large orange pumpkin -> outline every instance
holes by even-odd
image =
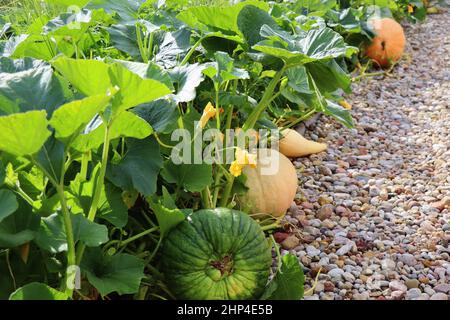
[[[369,26],[376,35],[372,40],[371,44],[366,49],[366,55],[373,60],[383,68],[389,67],[392,63],[397,61],[402,57],[404,50],[406,40],[402,26],[397,22],[390,18],[384,18],[380,19],[374,18],[368,21]]]
[[[249,166],[245,167],[243,171],[247,178],[246,183],[248,190],[246,194],[241,200],[242,205],[246,208],[253,214],[270,215],[276,217],[282,217],[293,202],[296,194],[298,183],[296,169],[288,158],[274,149],[258,149],[257,167],[253,168]]]

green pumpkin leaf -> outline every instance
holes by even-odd
[[[159,145],[155,139],[149,139],[141,140],[129,139],[127,141],[128,149],[126,154],[118,164],[109,164],[107,171],[107,178],[116,186],[129,191],[134,189],[146,196],[153,194],[156,190],[157,177],[162,165],[162,160],[159,149]]]
[[[149,205],[155,214],[158,221],[158,226],[159,224],[161,234],[163,237],[167,235],[169,231],[181,222],[185,220],[186,216],[180,209],[176,208],[170,209],[159,203],[151,201],[149,201]]]
[[[76,88],[82,93],[88,96],[97,95],[104,95],[113,87],[118,87],[118,91],[115,95],[113,106],[113,112],[116,115],[123,111],[140,104],[154,100],[172,92],[162,83],[152,79],[144,79],[135,73],[129,70],[123,65],[119,63],[114,63],[109,65],[104,62],[95,60],[79,60],[64,58],[58,58],[52,62],[53,66]],[[90,70],[90,72],[85,72],[82,70]]]
[[[299,66],[291,68],[290,68],[286,71],[286,75],[288,80],[288,84],[287,82],[288,87],[295,91],[295,92],[307,94],[311,94],[314,93],[310,90],[310,86],[307,72],[305,67],[303,66]]]
[[[173,209],[177,208],[175,201],[165,186],[162,186],[162,205],[167,208],[169,209]]]
[[[62,215],[61,213],[54,213],[48,217],[42,218],[38,232],[35,240],[39,247],[52,253],[67,251],[67,238]],[[107,227],[90,221],[81,214],[72,214],[71,216],[74,240],[83,242],[87,247],[96,247],[108,241],[108,232]]]
[[[325,107],[324,114],[331,116],[344,125],[349,128],[353,128],[354,126],[353,118],[352,117],[350,111],[337,104],[330,100],[326,100],[327,105]]]
[[[184,164],[176,165],[170,159],[164,163],[164,167],[161,173],[162,176],[167,182],[176,184],[180,187],[192,192],[199,192],[212,183],[212,166],[208,164]]]
[[[266,2],[249,0],[247,1],[228,6],[200,6],[187,8],[177,15],[177,19],[182,21],[194,29],[198,29],[202,31],[230,31],[240,35],[240,30],[238,26],[238,16],[242,9],[249,5],[268,11],[269,6]]]
[[[52,135],[45,143],[42,147],[40,151],[33,157],[34,162],[38,165],[41,170],[44,170],[46,176],[52,179],[54,183],[59,183],[64,166],[65,160],[64,144],[60,141],[55,139]]]
[[[8,73],[10,74],[25,71],[31,69],[36,69],[48,65],[46,62],[27,57],[22,59],[12,59],[5,57],[0,57],[0,73]]]
[[[84,7],[90,0],[47,0],[45,1],[49,3],[66,7],[72,6],[76,6],[80,8]]]
[[[361,33],[361,23],[357,17],[358,11],[353,8],[348,8],[340,11],[329,10],[326,16],[328,19],[327,23],[330,27],[335,28],[339,27],[344,28],[346,32],[353,33]]]
[[[275,30],[265,24],[261,29],[261,36],[268,38],[251,47],[256,50],[275,57],[282,59],[288,67],[304,64],[312,62],[346,56],[348,48],[345,43],[341,35],[329,28],[315,29],[310,30],[299,35],[292,35],[284,31]]]
[[[113,1],[107,0],[91,0],[85,8],[92,9],[102,9],[106,12],[110,14],[116,14],[119,16],[119,20],[123,22],[128,21],[132,21],[137,19],[140,6],[146,1],[142,0],[117,0]]]
[[[122,137],[127,137],[139,139],[143,139],[149,136],[153,131],[150,125],[145,120],[129,111],[122,112],[115,118],[113,123],[110,128],[110,141]],[[90,123],[94,129],[84,134],[77,135],[72,144],[73,148],[81,152],[85,152],[94,149],[96,149],[103,144],[105,132],[105,125],[101,121],[101,119],[95,119]],[[101,123],[99,126],[98,123]]]
[[[38,231],[40,220],[40,216],[32,212],[32,210],[30,206],[22,200],[18,199],[19,207],[14,213],[3,219],[0,223],[0,247],[10,248],[17,247],[34,239],[37,229]]]
[[[13,60],[8,58],[2,57],[0,60],[0,115],[5,114],[9,114],[34,110],[47,110],[49,116],[58,107],[65,102],[64,91],[60,82],[54,75],[51,66],[41,61],[29,58]]]
[[[37,166],[33,166],[31,169],[25,170],[21,170],[18,172],[20,187],[32,198],[39,198],[42,192],[45,188],[47,183],[47,178],[41,170]]]
[[[339,66],[335,60],[331,60],[326,62],[314,62],[310,63],[305,66],[310,74],[314,79],[315,83],[318,87],[321,92],[333,92],[339,89],[341,89],[348,93],[350,92],[351,79],[348,73],[347,73]]]
[[[143,104],[133,108],[132,112],[149,123],[155,132],[160,133],[169,133],[177,128],[177,122],[179,114],[176,102],[172,100],[159,99],[149,103]]]
[[[131,56],[133,59],[142,61],[141,55],[137,41],[136,26],[132,24],[118,24],[110,26],[106,29],[110,36],[110,40],[115,48]],[[141,37],[144,38],[145,34],[144,36],[141,31]]]
[[[30,57],[42,60],[48,61],[52,59],[60,53],[66,56],[72,56],[74,53],[74,48],[73,44],[66,41],[63,36],[53,36],[50,41],[46,36],[37,34],[23,34],[18,36],[10,38],[5,44],[3,51],[3,56],[14,58]]]
[[[242,33],[249,46],[253,46],[260,41],[263,40],[260,34],[261,27],[264,25],[267,25],[275,29],[279,27],[273,18],[266,11],[252,5],[247,5],[240,11],[237,18],[237,22],[239,29]]]
[[[143,79],[136,74],[130,71],[123,66],[117,63],[111,65],[108,70],[111,83],[119,87],[119,91],[117,94],[121,100],[120,106],[113,110],[117,113],[143,103],[149,102],[171,93],[170,89],[160,82],[152,79]]]
[[[177,102],[188,102],[194,100],[196,96],[196,89],[204,79],[203,75],[203,71],[208,65],[200,65],[196,63],[195,64],[180,66],[176,67],[169,71],[170,77],[177,89],[172,98]]]
[[[0,150],[4,151],[17,156],[32,155],[39,151],[52,132],[47,129],[48,123],[45,111],[28,111],[28,112],[9,115],[7,116],[0,116]]]
[[[52,36],[58,35],[66,37],[71,37],[72,41],[76,42],[84,36],[91,25],[98,22],[100,17],[96,14],[89,10],[83,9],[76,12],[65,12],[49,21],[43,28],[43,34],[47,35]]]
[[[142,57],[137,38],[137,29],[138,29],[142,39],[148,38],[152,32],[153,34],[153,49],[160,44],[162,36],[161,35],[160,26],[155,25],[148,21],[144,20],[140,20],[135,23],[125,24],[120,23],[113,25],[106,30],[109,32],[110,37],[110,41],[113,43],[114,47],[126,53],[131,56],[134,60],[138,61],[142,61]]]
[[[15,291],[10,295],[9,300],[68,300],[69,296],[66,294],[55,289],[50,287],[43,283],[33,282],[26,285],[20,288]]]
[[[74,236],[75,241],[80,241],[84,243],[89,247],[96,247],[108,241],[108,231],[106,226],[98,224],[89,220],[82,215],[78,214],[79,215],[72,215],[72,224]]]
[[[249,75],[246,70],[234,67],[234,60],[227,53],[223,52],[218,52],[214,53],[215,61],[216,62],[208,63],[206,68],[203,71],[203,73],[213,80],[216,85],[220,85],[224,82],[236,79],[248,79]]]
[[[96,114],[104,110],[108,104],[111,98],[110,96],[102,95],[96,95],[80,100],[73,101],[62,106],[55,111],[50,121],[50,125],[55,129],[55,137],[63,142],[68,146],[72,140],[82,132],[86,126],[93,118]]]
[[[13,192],[9,190],[4,189],[0,189],[0,222],[7,217],[13,213],[18,209],[18,203],[16,198]]]
[[[119,253],[112,256],[104,255],[98,248],[87,250],[81,264],[82,271],[86,273],[88,281],[97,289],[102,296],[104,296],[116,291],[119,295],[136,293],[139,289],[142,277],[144,279],[144,261],[132,255]]]
[[[54,213],[48,217],[42,218],[40,223],[40,227],[37,233],[35,241],[39,247],[52,253],[56,253],[60,252],[67,251],[67,240],[63,222],[62,219],[61,214]]]
[[[220,51],[226,52],[230,54],[236,49],[238,44],[239,44],[245,47],[245,41],[242,36],[238,35],[233,35],[225,34],[219,31],[214,32],[206,32],[202,39],[201,43],[204,49],[208,51],[211,55],[215,52]]]
[[[165,32],[162,41],[159,45],[159,49],[154,58],[154,60],[157,64],[162,66],[166,69],[172,68],[176,66],[178,62],[182,60],[190,48],[191,31],[186,28],[182,28],[174,32]]]
[[[101,196],[100,201],[100,206],[97,215],[98,217],[106,220],[118,228],[123,228],[127,224],[128,218],[128,209],[123,199],[122,194],[122,190],[110,183],[105,183],[104,187],[105,191],[104,195]]]
[[[281,268],[274,278],[269,284],[265,292],[261,298],[261,300],[299,300],[303,297],[304,289],[304,275],[303,270],[296,256],[291,254],[288,254],[282,257],[282,263]]]
[[[173,90],[172,80],[168,73],[155,63],[151,62],[147,64],[139,62],[128,61],[122,60],[112,60],[112,61],[120,64],[140,77],[144,79],[152,79],[162,83],[169,89]]]
[[[125,226],[128,219],[128,210],[122,198],[121,190],[110,183],[105,183],[102,188],[98,206],[97,217],[104,219],[115,225],[116,227],[121,228]],[[70,193],[68,196],[68,205],[71,206],[73,214],[74,213],[87,215],[90,209],[100,168],[100,163],[93,170],[89,179],[90,180],[83,181],[79,173],[70,184]]]
[[[94,60],[77,60],[64,57],[59,57],[51,62],[54,68],[59,72],[79,91],[86,96],[99,95],[103,95],[107,93],[108,89],[112,87],[112,85],[110,81],[108,72],[109,66],[102,61]],[[91,72],[84,72],[88,70]]]

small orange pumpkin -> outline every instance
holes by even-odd
[[[368,21],[369,26],[376,35],[372,40],[371,44],[366,49],[366,55],[373,60],[380,66],[384,68],[389,67],[391,63],[399,60],[403,54],[406,41],[402,26],[394,20],[390,18],[384,18],[380,19],[374,18]]]

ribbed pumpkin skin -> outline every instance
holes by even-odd
[[[381,67],[385,68],[390,66],[391,62],[396,62],[402,57],[406,41],[402,26],[394,20],[389,18],[383,18],[381,19],[375,19],[369,20],[370,27],[376,35],[372,40],[371,44],[366,49],[366,55],[370,58],[378,63]]]
[[[321,152],[327,149],[327,144],[312,141],[305,138],[300,134],[296,131],[291,129],[285,129],[283,132],[284,137],[279,141],[279,149],[282,154],[288,157],[293,157],[293,158],[305,156]]]
[[[272,149],[260,149],[258,153],[258,163],[257,168],[245,167],[243,171],[247,177],[246,184],[248,191],[241,201],[245,206],[249,208],[251,213],[258,213],[271,215],[275,217],[280,217],[284,215],[294,200],[298,186],[298,182],[296,170],[289,159],[277,151]],[[276,161],[277,157],[279,160],[279,168],[275,175],[266,175],[262,174],[263,166],[260,164],[266,161]]]
[[[201,210],[194,213],[170,232],[163,244],[162,266],[168,286],[178,299],[195,300],[225,300],[256,299],[260,297],[268,280],[272,259],[270,247],[259,225],[245,213],[239,211],[223,208]],[[224,261],[223,276],[219,263]]]

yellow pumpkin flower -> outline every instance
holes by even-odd
[[[257,164],[257,155],[255,154],[249,154],[248,151],[237,148],[235,154],[235,159],[232,163],[230,167],[230,173],[234,175],[236,177],[242,174],[242,168],[243,168],[248,165],[252,168],[256,168]]]
[[[414,9],[412,5],[408,4],[407,9],[408,9],[408,13],[413,13],[414,11]]]
[[[209,102],[204,109],[201,117],[199,123],[200,121],[200,127],[203,128],[205,127],[208,121],[216,115],[216,110],[214,106]]]
[[[237,177],[241,175],[242,174],[242,170],[243,166],[237,163],[236,159],[235,161],[232,162],[230,166],[230,172],[233,176]]]

